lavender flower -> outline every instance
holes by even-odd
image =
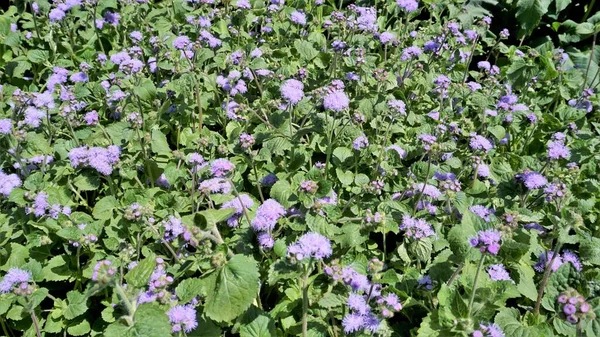
[[[412,46],[404,49],[400,58],[402,62],[403,61],[406,61],[410,59],[417,58],[422,54],[422,50],[418,47],[414,46]]]
[[[12,291],[15,286],[16,286],[20,289],[27,286],[32,277],[31,272],[18,268],[10,268],[0,283],[0,293],[7,293]]]
[[[361,150],[369,146],[369,141],[367,137],[363,134],[355,139],[353,142],[353,148],[356,150]]]
[[[273,199],[267,199],[262,205],[258,207],[255,218],[251,222],[252,228],[256,231],[268,231],[273,230],[275,226],[280,217],[284,215],[286,212],[283,206]]]
[[[302,26],[306,25],[307,21],[306,20],[306,16],[302,11],[294,10],[290,15],[290,20],[294,23]]]
[[[4,173],[0,168],[0,194],[4,196],[4,197],[8,197],[14,188],[21,186],[22,182],[18,175],[16,174],[8,174]]]
[[[212,162],[211,167],[211,173],[213,177],[224,177],[228,175],[233,171],[235,167],[234,166],[229,160],[221,158],[222,159],[217,159]]]
[[[173,47],[180,50],[186,49],[190,46],[191,42],[188,36],[183,35],[176,38],[173,42]]]
[[[472,247],[479,248],[480,252],[483,253],[488,252],[493,255],[497,255],[500,248],[501,237],[501,233],[498,231],[493,229],[487,230],[479,231],[476,237],[471,238],[469,241]]]
[[[498,325],[490,323],[491,324],[480,324],[480,328],[479,330],[475,330],[472,335],[474,337],[505,337],[504,333]]]
[[[239,226],[238,219],[243,215],[244,209],[248,209],[254,206],[253,200],[246,194],[240,194],[239,196],[229,201],[222,204],[221,209],[231,208],[235,208],[235,212],[227,221],[228,225],[233,228]]]
[[[305,96],[303,91],[304,87],[303,83],[297,80],[293,79],[289,79],[282,85],[280,90],[282,97],[288,101],[291,105],[295,105]]]
[[[389,100],[387,104],[392,110],[402,115],[406,115],[405,103],[401,100]]]
[[[199,190],[205,193],[221,193],[225,194],[230,193],[232,188],[231,184],[226,179],[218,178],[213,178],[202,181],[199,186]]]
[[[11,133],[12,127],[12,120],[10,119],[0,119],[0,134],[2,134],[7,135]]]
[[[494,210],[490,209],[487,208],[481,205],[474,205],[469,208],[469,210],[487,222],[491,221],[490,220],[490,215],[494,214]]]
[[[300,237],[297,242],[288,247],[288,254],[300,261],[307,258],[313,258],[319,260],[329,257],[332,253],[332,248],[329,239],[317,233],[310,232]]]
[[[405,232],[405,236],[414,239],[419,239],[435,235],[435,232],[432,227],[429,223],[422,219],[416,219],[406,215],[402,219],[402,223],[400,224],[399,229]]]
[[[565,263],[568,262],[572,264],[575,270],[580,271],[582,271],[582,266],[579,257],[573,252],[569,250],[565,250],[562,255],[562,258]]]
[[[550,252],[545,252],[539,255],[538,260],[538,262],[534,265],[534,269],[539,272],[544,272],[546,267],[549,265],[553,258],[554,254],[553,252],[549,251]],[[551,269],[553,272],[559,269],[559,267],[563,264],[563,260],[560,255],[559,253],[554,259],[553,263],[552,261]]]
[[[556,140],[558,141],[550,141],[548,144],[548,158],[552,160],[557,160],[561,158],[568,159],[570,156],[570,152],[568,147],[560,140]]]
[[[396,2],[398,6],[408,13],[415,11],[418,9],[418,2],[414,0],[397,0]]]
[[[503,264],[493,264],[495,265],[490,265],[487,271],[491,279],[495,281],[512,281],[509,274],[506,270]]]
[[[537,172],[531,171],[527,171],[522,174],[518,174],[516,177],[520,179],[524,184],[527,189],[531,190],[538,189],[544,186],[548,183],[547,179],[544,176]]]
[[[172,331],[175,332],[183,331],[188,333],[194,330],[198,325],[196,318],[196,309],[191,305],[177,305],[169,310],[167,314],[172,325]]]
[[[323,105],[325,109],[330,110],[336,112],[341,112],[349,107],[349,99],[346,94],[342,91],[337,90],[330,93],[324,97]]]
[[[88,166],[95,169],[95,170],[104,175],[110,175],[113,171],[114,167],[119,161],[120,151],[120,147],[113,145],[106,148],[94,147],[89,148],[85,146],[72,149],[69,153],[69,157],[72,167],[77,168],[83,166]]]
[[[493,146],[491,142],[486,138],[482,136],[478,135],[473,135],[471,138],[470,143],[470,147],[474,150],[481,150],[487,152],[493,148]]]

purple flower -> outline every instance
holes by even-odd
[[[251,9],[251,5],[249,1],[250,0],[238,0],[236,3],[236,7],[239,8],[247,9]]]
[[[415,11],[418,9],[418,2],[414,0],[397,0],[396,2],[398,6],[405,10],[408,13]]]
[[[290,15],[290,20],[294,23],[302,26],[306,25],[307,21],[306,20],[306,16],[302,11],[294,10]]]
[[[31,272],[18,268],[10,268],[0,283],[0,293],[7,293],[12,291],[14,286],[17,285],[20,289],[25,284],[25,288],[32,277]]]
[[[95,111],[91,111],[87,113],[86,114],[83,118],[87,125],[91,126],[93,125],[97,125],[99,120],[99,117],[97,112]]]
[[[362,315],[367,314],[370,310],[369,306],[368,305],[364,296],[355,293],[351,293],[348,298],[347,303],[348,308],[349,308],[353,311],[358,313]]]
[[[103,18],[105,22],[114,26],[115,27],[119,25],[120,15],[119,13],[112,12],[110,11],[105,12],[105,13]]]
[[[504,333],[498,325],[490,323],[491,324],[480,324],[480,330],[475,330],[472,335],[474,337],[505,337]]]
[[[544,176],[537,172],[531,171],[529,171],[522,174],[517,175],[516,177],[522,180],[522,181],[527,189],[531,190],[538,189],[544,186],[548,183],[547,179]]]
[[[422,50],[420,48],[415,46],[411,46],[404,49],[400,58],[402,62],[403,61],[406,61],[412,58],[417,58],[422,54]]]
[[[348,314],[344,317],[342,321],[342,325],[346,334],[350,334],[358,331],[364,328],[365,320],[364,316],[360,314],[356,313],[351,313],[353,314]]]
[[[490,215],[494,214],[494,211],[485,207],[481,205],[474,205],[469,208],[469,210],[487,222],[491,221],[490,220]]]
[[[305,96],[303,91],[304,87],[303,83],[295,79],[290,79],[285,81],[281,87],[280,91],[283,98],[287,100],[291,105],[295,105]]]
[[[60,21],[65,17],[66,13],[63,11],[57,8],[53,8],[49,13],[49,20],[52,22],[56,22]]]
[[[477,63],[477,67],[480,69],[484,69],[486,71],[490,71],[491,67],[491,64],[487,61],[480,61]]]
[[[199,190],[205,193],[221,193],[226,194],[231,192],[232,187],[229,181],[216,177],[218,178],[213,178],[202,181],[199,186]]]
[[[534,265],[534,269],[539,272],[544,272],[546,267],[551,263],[549,262],[553,260],[554,253],[550,251],[541,254],[538,258],[538,262]],[[561,254],[558,254],[552,263],[552,264],[551,268],[553,272],[559,269],[559,268],[563,263],[563,261],[560,255]]]
[[[256,231],[268,231],[273,230],[275,226],[280,217],[284,215],[286,212],[283,206],[273,199],[267,199],[263,204],[258,207],[255,218],[251,222],[252,228]]]
[[[72,74],[70,77],[70,81],[75,83],[80,82],[84,83],[88,81],[88,77],[86,73],[84,72],[79,72]]]
[[[398,113],[402,115],[406,115],[406,107],[405,103],[401,100],[389,100],[387,104],[389,108]]]
[[[16,174],[5,174],[0,168],[0,194],[6,197],[8,197],[14,188],[21,186],[22,182],[18,175]]]
[[[257,236],[259,244],[263,249],[271,249],[274,245],[274,240],[272,236],[269,232],[260,232]]]
[[[497,255],[500,248],[501,237],[501,233],[499,231],[492,229],[488,230],[479,231],[476,237],[471,238],[469,241],[472,247],[479,248],[480,252],[484,253],[488,252],[493,255]]]
[[[343,91],[337,90],[330,93],[324,97],[323,105],[325,109],[334,111],[335,112],[340,112],[348,108],[350,103],[349,99]]]
[[[11,133],[12,127],[12,120],[10,119],[0,119],[0,134],[4,134],[6,135]]]
[[[568,262],[572,264],[576,271],[582,271],[582,266],[579,257],[573,252],[569,250],[565,250],[562,255],[562,258],[565,263]]]
[[[172,325],[172,331],[175,332],[183,331],[188,333],[195,329],[198,325],[196,318],[196,309],[191,305],[177,305],[169,310],[167,314]]]
[[[417,195],[417,193],[422,193],[422,194],[431,198],[435,200],[437,200],[441,197],[442,193],[434,186],[429,184],[417,183],[412,185],[412,191],[413,195]]]
[[[400,158],[405,158],[406,156],[406,151],[399,146],[399,145],[394,144],[389,146],[386,149],[386,151],[392,150],[396,152]]]
[[[183,36],[178,36],[173,42],[173,47],[180,50],[187,49],[191,43],[191,42],[188,36],[182,35]]]
[[[212,162],[211,167],[211,173],[213,177],[224,177],[228,175],[233,171],[235,167],[229,160],[221,158],[222,159],[217,159]]]
[[[395,36],[393,33],[389,32],[385,31],[387,32],[384,32],[379,35],[379,39],[382,44],[387,44],[395,41]]]
[[[296,242],[288,247],[288,254],[292,256],[298,260],[302,260],[306,258],[314,258],[318,260],[321,260],[328,257],[332,254],[332,248],[329,239],[317,233],[310,232],[300,237]]]
[[[72,149],[69,153],[69,158],[73,167],[76,168],[82,166],[88,166],[95,169],[95,170],[104,175],[108,175],[112,174],[114,167],[119,161],[120,151],[120,147],[113,145],[106,148],[94,147],[88,148],[85,146]]]
[[[399,229],[405,232],[405,236],[414,239],[419,239],[435,235],[435,232],[432,227],[429,223],[422,219],[416,219],[406,215],[402,217],[402,222],[399,226]]]
[[[495,281],[512,281],[509,274],[506,270],[503,264],[493,264],[495,265],[490,265],[487,271],[491,279]]]
[[[491,142],[486,138],[482,136],[478,135],[473,135],[471,138],[470,143],[470,147],[474,150],[482,150],[486,152],[487,152],[493,148],[493,146]]]
[[[261,180],[261,185],[266,186],[271,186],[275,184],[278,180],[277,176],[275,174],[271,173],[267,175]]]
[[[243,215],[244,209],[248,209],[253,207],[254,203],[252,199],[246,194],[240,194],[239,196],[229,201],[222,204],[221,209],[231,208],[235,209],[235,213],[226,221],[230,227],[237,227],[239,218]]]
[[[353,148],[356,150],[361,150],[365,148],[369,145],[369,141],[367,137],[363,134],[355,139],[353,142]]]
[[[561,158],[568,159],[570,155],[570,152],[568,147],[560,140],[555,140],[557,141],[550,141],[548,144],[548,158],[553,160],[557,160]]]
[[[39,192],[36,196],[33,203],[33,212],[35,216],[40,217],[46,214],[46,211],[49,207],[50,206],[47,200],[48,196],[45,192]]]

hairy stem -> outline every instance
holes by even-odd
[[[475,295],[477,288],[477,284],[480,272],[482,268],[486,256],[487,255],[483,254],[482,255],[479,262],[475,276],[473,284],[472,292],[470,298],[468,306],[467,317],[470,317],[474,301]]]
[[[545,270],[538,292],[536,303],[534,309],[534,315],[537,321],[539,314],[541,304],[545,288],[548,282],[552,270],[552,266],[562,245],[563,244],[557,243],[555,248],[553,252],[553,255],[549,262],[545,265]],[[547,254],[546,257],[547,259]]]

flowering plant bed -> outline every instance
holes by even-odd
[[[0,326],[5,336],[340,336],[600,336],[600,200],[597,39],[600,15],[587,8],[581,23],[558,23],[559,43],[591,41],[587,54],[574,47],[557,48],[550,39],[523,45],[546,13],[551,19],[568,6],[564,2],[514,1],[521,30],[491,30],[493,12],[483,2],[391,0],[352,4],[343,1],[179,0],[158,1],[138,0],[17,1],[0,15],[0,82]]]

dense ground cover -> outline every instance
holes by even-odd
[[[6,336],[347,336],[600,336],[600,210],[598,93],[600,49],[595,42],[600,16],[588,7],[569,6],[570,1],[425,1],[328,2],[239,0],[227,1],[68,0],[52,2],[18,1],[0,16],[0,145],[0,326]],[[520,29],[496,29],[495,14],[505,19],[512,14]],[[566,20],[562,11],[581,10],[581,21]],[[550,29],[558,34],[538,39],[535,32]]]

